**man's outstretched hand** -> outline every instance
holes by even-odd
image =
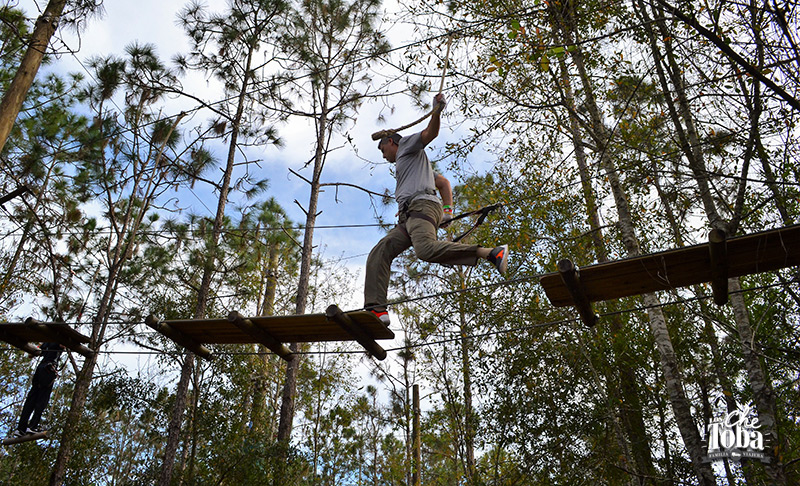
[[[445,107],[447,103],[445,95],[442,93],[438,93],[434,98],[434,111],[437,113],[441,113]]]

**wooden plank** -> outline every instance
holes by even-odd
[[[255,326],[267,332],[277,341],[282,343],[301,342],[350,341],[355,339],[337,323],[328,319],[325,314],[308,314],[304,315],[253,317],[248,318]],[[230,344],[244,344],[256,342],[251,335],[244,332],[227,319],[205,319],[201,320],[169,320],[164,322],[183,335],[192,339],[199,343]],[[395,334],[370,312],[364,310],[346,313],[351,319],[375,339],[393,339]]]
[[[9,437],[2,440],[2,445],[12,445],[32,441],[43,439],[47,439],[47,431],[40,432],[31,434],[26,434],[19,437]]]
[[[48,342],[56,342],[62,344],[66,347],[87,357],[91,356],[93,351],[82,344],[90,342],[90,338],[80,333],[65,323],[45,323],[29,317],[24,323],[0,323],[0,339],[5,341],[31,354],[38,355],[38,353],[32,353],[30,349],[24,346],[25,343]],[[29,343],[28,346],[34,347]],[[21,342],[23,346],[19,346]]]
[[[232,311],[229,315],[228,320],[236,326],[243,332],[249,335],[257,342],[262,344],[286,361],[291,361],[292,357],[292,352],[283,344],[274,338],[270,333],[254,324],[250,319],[244,318],[236,311]]]
[[[148,326],[159,332],[173,341],[191,351],[202,358],[209,360],[213,358],[212,352],[203,346],[190,336],[187,336],[167,323],[160,321],[152,315],[148,315],[145,322]]]
[[[0,324],[0,328],[6,333],[12,335],[26,342],[32,343],[47,342],[51,340],[51,336],[48,334],[44,334],[38,329],[28,326],[23,322],[15,322],[11,323],[8,322]]]
[[[27,341],[18,337],[17,335],[5,329],[7,323],[0,325],[0,340],[4,341],[33,356],[41,356],[41,351],[39,348]]]
[[[89,342],[89,338],[82,335],[63,323],[44,323],[30,317],[25,321],[25,325],[34,329],[48,336],[47,342],[56,342],[88,358],[93,355],[93,351],[82,344],[82,341]]]
[[[367,350],[369,354],[379,360],[384,360],[387,355],[386,351],[376,343],[373,337],[363,328],[346,314],[336,305],[331,305],[326,310],[326,315],[329,319],[334,321],[353,338]]]
[[[708,243],[584,267],[580,268],[580,281],[589,302],[603,301],[652,292],[673,289],[711,281],[712,277],[710,252]],[[800,225],[788,227],[727,239],[728,277],[736,277],[800,265]],[[574,305],[573,300],[559,273],[555,272],[541,277],[540,281],[552,305],[559,307]]]
[[[558,271],[563,283],[566,287],[577,310],[584,324],[592,328],[597,322],[597,317],[592,308],[590,303],[583,290],[580,280],[579,272],[572,262],[566,258],[558,262]]]
[[[715,303],[718,305],[725,305],[728,301],[728,270],[727,237],[725,231],[714,229],[709,235],[709,246],[710,266],[712,291]]]
[[[47,322],[43,324],[48,327],[51,332],[80,344],[88,344],[91,340],[89,336],[84,335],[65,323],[59,323]]]

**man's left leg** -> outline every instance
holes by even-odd
[[[442,216],[442,209],[439,203],[429,200],[417,200],[412,203],[409,209],[409,217],[406,223],[406,227],[416,254],[422,261],[451,265],[465,265],[472,266],[477,265],[479,245],[469,245],[439,240],[436,231]]]
[[[32,415],[28,424],[27,430],[38,431],[40,426],[41,417],[49,402],[52,390],[56,377],[56,373],[47,368],[42,371],[41,380],[38,384],[34,401],[34,406]]]
[[[389,325],[389,317],[386,309],[388,288],[391,275],[391,266],[393,259],[410,246],[411,242],[405,232],[400,226],[396,226],[372,249],[367,260],[366,269],[364,295],[366,309],[372,311],[384,324]]]

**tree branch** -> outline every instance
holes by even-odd
[[[664,0],[654,0],[681,21],[695,29],[698,33],[707,39],[720,49],[723,53],[752,76],[769,88],[777,95],[785,101],[796,110],[800,113],[800,100],[792,96],[781,87],[767,77],[758,69],[737,53],[726,43],[714,33],[701,25],[694,15],[690,16],[686,15],[677,8],[671,5]]]

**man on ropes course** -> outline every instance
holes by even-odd
[[[387,327],[390,321],[386,306],[392,260],[412,245],[418,258],[424,261],[450,265],[476,265],[480,257],[494,264],[501,274],[506,273],[508,258],[508,245],[490,248],[438,240],[437,231],[440,225],[452,219],[452,191],[449,181],[440,174],[434,172],[424,149],[438,135],[440,127],[440,114],[446,104],[445,96],[440,92],[434,99],[434,107],[427,127],[419,133],[404,137],[396,133],[387,132],[380,139],[378,146],[386,160],[395,164],[396,180],[395,198],[399,208],[399,222],[372,250],[367,258],[365,289],[365,308],[373,312]],[[436,196],[437,189],[442,199]]]
[[[19,437],[29,434],[33,434],[42,432],[39,424],[43,413],[48,404],[54,383],[58,375],[58,360],[64,346],[57,343],[44,343],[40,348],[42,352],[42,358],[35,371],[30,389],[25,400],[17,428],[14,432],[14,437]]]

